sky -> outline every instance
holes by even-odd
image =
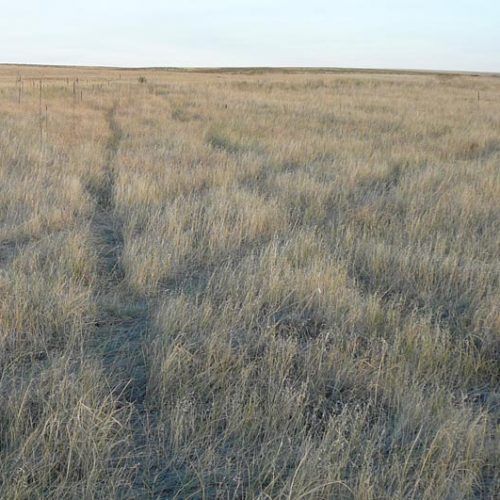
[[[64,64],[143,67],[148,66],[216,67],[225,66],[302,66],[450,70],[500,72],[500,0],[304,0],[162,0],[0,0],[0,63]]]

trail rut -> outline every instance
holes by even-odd
[[[102,175],[99,183],[89,189],[95,201],[95,211],[91,225],[98,248],[99,259],[101,266],[101,277],[97,300],[101,309],[100,319],[96,325],[97,347],[101,352],[104,367],[113,385],[113,390],[124,403],[143,404],[146,391],[146,368],[142,348],[143,340],[149,325],[149,317],[147,303],[143,298],[130,295],[124,286],[125,272],[121,263],[121,255],[123,248],[122,222],[115,208],[115,182],[117,174],[116,159],[123,133],[116,119],[118,105],[116,102],[107,113],[107,117],[110,133],[105,149],[105,163],[102,169]]]

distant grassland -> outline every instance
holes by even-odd
[[[490,76],[297,71],[211,72],[1,66],[0,71],[0,497],[5,499],[60,498],[460,499],[493,498],[499,494],[500,218],[500,79]]]

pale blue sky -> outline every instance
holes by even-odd
[[[186,0],[182,1],[156,0],[0,0],[0,62],[136,66],[321,66],[463,70],[500,72],[500,0],[353,0],[349,1],[323,0]]]

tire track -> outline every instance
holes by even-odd
[[[106,144],[105,163],[99,183],[88,188],[95,201],[95,211],[91,224],[92,230],[97,243],[99,260],[101,264],[100,288],[96,298],[100,308],[99,320],[96,324],[96,347],[100,351],[104,367],[110,378],[114,392],[124,404],[143,405],[146,392],[147,374],[145,359],[142,347],[144,336],[149,327],[149,314],[146,299],[139,297],[133,297],[128,294],[124,285],[125,274],[121,261],[123,246],[123,236],[122,223],[115,208],[116,159],[123,133],[116,119],[117,104],[116,101],[107,113],[110,135]]]
[[[123,134],[116,117],[118,106],[116,101],[107,113],[107,118],[110,134],[105,147],[105,161],[97,180],[87,185],[87,190],[94,200],[95,208],[90,224],[95,241],[100,265],[100,274],[95,298],[98,308],[98,319],[95,325],[95,332],[90,349],[90,355],[101,360],[102,367],[118,406],[124,410],[123,421],[129,430],[130,441],[126,444],[122,456],[126,459],[117,467],[125,467],[130,470],[131,483],[123,486],[127,494],[144,491],[148,472],[146,422],[150,419],[145,403],[147,390],[148,370],[144,348],[145,336],[149,330],[150,318],[148,302],[145,298],[132,295],[127,290],[125,282],[126,276],[121,257],[123,249],[123,225],[115,206],[115,188],[117,173],[116,160]]]

